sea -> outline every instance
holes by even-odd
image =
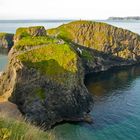
[[[86,76],[85,81],[86,86],[89,91],[92,95],[94,99],[94,105],[90,113],[93,119],[93,124],[83,123],[66,123],[60,124],[54,127],[50,132],[54,136],[54,140],[140,140],[140,65],[132,66],[123,68],[111,69],[105,72],[95,73]],[[46,29],[50,28],[54,28],[63,24],[70,22],[71,21],[63,20],[46,21],[48,20],[41,21],[35,20],[25,21],[13,20],[15,21],[8,20],[10,21],[0,21],[0,32],[5,32],[14,33],[18,27],[26,27],[30,26],[43,25]],[[130,30],[133,32],[140,34],[140,21],[101,21],[118,27]],[[6,55],[0,55],[0,72],[7,68],[8,59]]]

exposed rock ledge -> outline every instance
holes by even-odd
[[[59,27],[54,29],[47,30],[47,36],[44,27],[38,27],[34,31],[35,27],[26,28],[18,29],[15,38],[16,38],[14,46],[11,50],[9,55],[10,59],[7,71],[3,73],[0,79],[0,93],[2,96],[6,92],[11,91],[10,101],[11,101],[17,104],[21,112],[30,120],[38,124],[46,124],[47,128],[49,128],[58,122],[65,121],[83,121],[91,109],[93,102],[92,96],[88,92],[84,84],[84,77],[87,73],[105,70],[115,66],[130,65],[139,63],[140,47],[139,35],[138,35],[127,30],[120,29],[106,24],[87,21],[76,21]],[[30,33],[33,28],[34,32]]]

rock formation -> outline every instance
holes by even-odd
[[[51,38],[47,36],[34,36],[30,35],[17,40],[19,40],[14,46],[11,50],[9,55],[10,57],[9,64],[7,72],[2,74],[0,82],[0,91],[1,95],[7,92],[11,91],[10,101],[17,104],[22,113],[30,120],[38,124],[45,124],[49,128],[58,122],[65,121],[84,121],[87,114],[90,110],[93,101],[91,96],[88,92],[84,84],[84,74],[82,64],[80,58],[71,46],[64,41],[60,39]],[[28,39],[30,43],[28,45]]]
[[[8,53],[11,48],[13,45],[13,38],[14,34],[2,33],[0,33],[0,54],[7,53]]]
[[[27,28],[25,26],[24,28],[22,27],[17,29],[16,32],[16,33],[14,37],[14,43],[18,42],[19,40],[25,37],[32,36],[32,37],[39,36],[45,36],[46,34],[45,28],[42,26],[36,26],[34,27],[35,26]]]
[[[106,70],[111,67],[116,66],[125,65],[129,65],[134,64],[139,62],[140,54],[140,36],[137,34],[130,31],[119,28],[109,25],[105,23],[96,22],[88,21],[77,21],[67,24],[63,25],[57,28],[47,30],[47,34],[51,36],[55,36],[56,37],[61,38],[73,44],[74,44],[74,49],[78,51],[77,47],[78,48],[81,48],[81,51],[84,50],[80,55],[80,56],[85,55],[87,56],[87,59],[84,59],[86,67],[88,71],[86,72],[94,71],[92,72],[97,71]],[[90,59],[89,63],[88,57]],[[86,50],[86,54],[85,53]]]

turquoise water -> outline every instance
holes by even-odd
[[[5,55],[1,55],[0,53],[0,72],[6,68],[7,60],[7,56]]]
[[[80,123],[78,124],[66,124],[60,125],[56,127],[52,130],[56,137],[56,140],[140,140],[140,66],[135,67],[134,65],[134,67],[124,68],[126,69],[115,70],[111,70],[109,71],[96,74],[92,74],[87,76],[86,81],[86,85],[90,93],[93,95],[95,103],[92,111],[91,114],[93,118],[94,122],[93,124]]]
[[[90,93],[93,95],[95,103],[93,108],[91,112],[91,116],[93,117],[94,122],[93,124],[81,123],[72,124],[68,123],[61,124],[52,129],[51,131],[55,136],[55,140],[140,140],[140,66],[135,66],[117,70],[111,70],[107,72],[103,72],[101,73],[88,75],[86,79],[86,85]],[[36,23],[30,22],[23,22],[17,21],[19,22],[9,22],[5,23],[0,21],[0,32],[3,31],[12,32],[14,33],[17,27],[24,26],[42,25],[48,28],[56,27],[60,25],[68,22],[69,21],[49,22],[34,22]],[[140,34],[140,22],[113,22],[109,21],[108,23],[116,26],[125,28]],[[5,68],[7,61],[7,57],[0,55],[0,71]]]

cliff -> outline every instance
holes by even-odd
[[[76,21],[78,22],[74,22],[64,25],[63,25],[55,29],[52,29],[48,30],[48,34],[50,35],[57,36],[61,38],[67,39],[77,44],[93,49],[99,51],[116,56],[126,59],[132,60],[136,60],[138,56],[139,58],[140,52],[140,48],[139,35],[131,32],[131,31],[126,30],[112,26],[105,23],[92,22],[88,21]]]
[[[53,37],[57,37],[65,40],[70,43],[72,43],[76,51],[79,52],[79,48],[80,50],[80,56],[84,55],[85,51],[82,52],[82,50],[87,50],[86,55],[88,54],[88,57],[91,57],[90,62],[85,59],[84,59],[87,71],[88,72],[93,71],[97,71],[106,70],[111,67],[116,66],[125,65],[129,65],[137,63],[139,63],[140,51],[140,39],[139,35],[130,31],[119,28],[109,25],[105,23],[96,22],[88,21],[75,21],[61,26],[57,28],[47,30],[47,34]]]
[[[11,92],[10,101],[18,105],[20,110],[28,119],[37,124],[44,124],[48,128],[57,123],[63,121],[84,121],[87,114],[90,110],[93,101],[91,96],[88,92],[84,84],[84,74],[82,64],[80,58],[72,47],[64,41],[60,39],[52,38],[48,36],[36,36],[29,35],[19,38],[18,40],[14,45],[9,54],[10,58],[7,72],[2,74],[0,81],[0,94],[2,95],[7,92]]]
[[[0,33],[0,52],[1,54],[6,53],[8,53],[11,48],[13,45],[13,38],[14,34],[2,33]]]

